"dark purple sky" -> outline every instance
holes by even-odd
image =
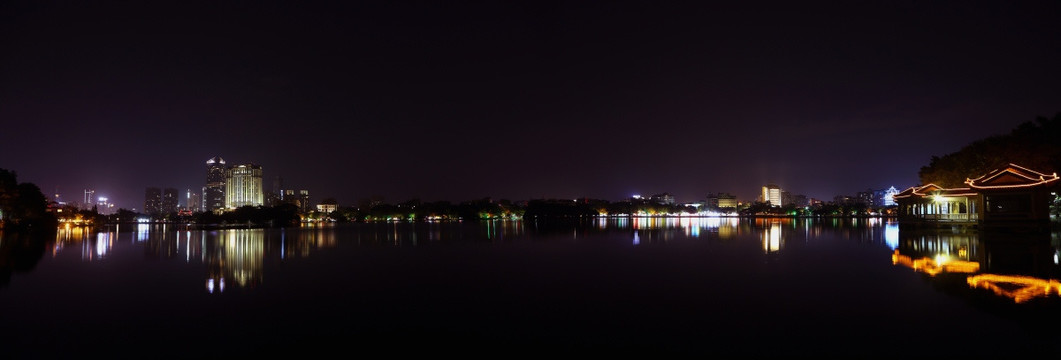
[[[973,140],[1007,132],[1020,123],[1061,112],[1061,2],[882,1],[693,3],[605,1],[345,2],[84,2],[6,1],[0,7],[0,167],[18,172],[19,179],[76,201],[87,187],[127,208],[142,208],[144,187],[202,188],[206,178],[205,161],[219,155],[231,164],[254,163],[264,166],[266,189],[280,175],[286,188],[308,189],[315,200],[334,196],[343,206],[377,194],[386,201],[566,198],[588,197],[615,201],[637,194],[672,193],[681,202],[699,201],[708,193],[728,192],[752,201],[763,184],[776,183],[789,192],[826,200],[864,190],[917,185],[917,171],[934,156],[953,152]]]

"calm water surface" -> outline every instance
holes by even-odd
[[[741,357],[776,355],[922,356],[931,355],[1010,356],[1056,350],[1061,304],[1050,279],[1058,279],[1058,234],[983,234],[959,231],[908,232],[886,219],[841,220],[689,218],[685,219],[604,219],[573,223],[506,221],[450,223],[378,223],[280,229],[197,230],[180,226],[149,225],[60,230],[58,236],[42,241],[6,234],[0,244],[0,262],[5,273],[0,286],[0,347],[16,358],[95,356],[125,357],[316,356],[358,356],[418,354],[495,356],[628,355],[718,355]],[[984,274],[1030,276],[1043,282],[1013,283],[998,277],[971,287],[969,277]]]

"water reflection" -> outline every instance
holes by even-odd
[[[114,246],[117,239],[117,229],[113,228],[103,231],[97,231],[94,227],[74,226],[65,226],[59,228],[56,233],[56,238],[51,247],[51,255],[54,257],[61,253],[68,246],[78,246],[81,259],[85,261],[91,261],[105,258]]]
[[[763,230],[761,238],[762,238],[763,248],[766,253],[776,252],[781,250],[782,240],[782,233],[780,221],[775,221]]]
[[[45,257],[49,250],[49,242],[52,237],[56,237],[58,233],[48,233],[6,232],[0,227],[0,290],[10,285],[12,274],[29,272],[36,268],[41,259]],[[51,250],[54,254],[55,249]]]
[[[220,284],[224,284],[226,277],[234,280],[235,285],[245,288],[252,288],[260,284],[263,277],[263,266],[265,251],[264,229],[233,229],[222,231],[218,239],[219,243],[207,258],[207,262],[210,266],[208,281],[213,280]]]
[[[1057,279],[1061,278],[1061,271],[1057,259],[1059,246],[1056,234],[1038,233],[1013,233],[997,231],[981,231],[957,229],[936,231],[932,230],[905,230],[898,232],[898,241],[893,253],[893,264],[907,267],[942,281],[961,282],[969,288],[983,290],[1008,299],[1015,303],[1024,303],[1035,300],[1057,299],[1061,294],[1061,286]]]
[[[144,255],[148,258],[167,259],[180,259],[187,263],[200,263],[206,266],[206,288],[209,293],[223,292],[227,286],[251,289],[261,284],[264,277],[264,260],[271,254],[282,259],[289,257],[309,257],[312,252],[319,249],[336,247],[339,241],[333,228],[280,229],[241,229],[203,230],[171,225],[149,224],[138,224],[124,230],[119,226],[98,228],[86,227],[63,227],[58,230],[50,247],[52,257],[57,257],[62,253],[76,249],[84,262],[105,260],[123,236],[127,241],[142,247]]]
[[[140,224],[125,228],[109,227],[98,230],[80,227],[60,228],[49,248],[52,258],[66,251],[77,251],[81,260],[86,262],[106,260],[116,246],[126,244],[141,245],[146,258],[179,259],[185,263],[203,265],[205,291],[218,294],[235,288],[252,289],[261,286],[266,278],[265,264],[270,258],[278,261],[311,257],[318,252],[343,246],[419,247],[451,242],[502,243],[530,241],[601,239],[600,234],[616,233],[626,246],[651,246],[675,241],[736,242],[754,239],[763,254],[775,259],[789,248],[831,237],[822,235],[827,231],[849,241],[885,246],[891,251],[894,265],[904,266],[933,278],[959,278],[964,287],[993,293],[1019,303],[1061,295],[1058,234],[1010,234],[955,230],[945,231],[900,231],[896,222],[886,219],[810,219],[776,218],[743,219],[728,217],[617,217],[591,219],[562,225],[514,220],[499,220],[475,222],[436,222],[420,223],[388,222],[347,225],[322,224],[288,229],[239,229],[207,230],[169,225]]]
[[[624,218],[598,219],[598,230],[620,230],[633,229],[634,244],[667,242],[679,238],[677,237],[688,238],[714,237],[725,239],[735,237],[740,219],[733,217],[640,217]]]

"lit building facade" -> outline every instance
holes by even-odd
[[[718,193],[714,194],[708,194],[706,198],[705,206],[711,209],[734,208],[738,207],[738,202],[736,196],[728,193]]]
[[[225,162],[221,157],[214,157],[206,162],[207,166],[207,170],[206,185],[203,189],[203,194],[202,198],[204,211],[215,212],[223,210],[225,207],[226,194],[225,187],[226,171]]]
[[[262,170],[261,166],[252,164],[242,164],[229,167],[226,171],[224,191],[225,195],[225,207],[228,209],[235,209],[244,206],[260,206],[264,205],[264,198],[262,180]]]
[[[782,206],[782,191],[780,187],[774,184],[769,184],[762,187],[762,201],[772,206]]]
[[[322,203],[316,205],[316,209],[318,212],[327,213],[331,213],[337,210],[338,209],[338,205],[334,203]]]
[[[720,208],[737,208],[739,204],[735,195],[725,193],[723,194],[719,194],[717,198],[717,206]]]
[[[882,205],[888,207],[897,205],[893,197],[900,192],[893,186],[889,188],[884,190],[881,196],[880,200]]]

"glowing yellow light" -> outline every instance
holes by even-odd
[[[999,295],[1011,298],[1017,303],[1021,303],[1036,297],[1046,297],[1053,294],[1061,295],[1061,283],[1054,279],[1043,279],[1027,276],[1001,275],[995,274],[981,274],[967,278],[967,282],[971,288],[982,288],[990,290]],[[1001,287],[999,283],[1007,285]]]
[[[952,259],[948,256],[944,255],[938,255],[934,258],[925,257],[918,259],[913,259],[908,256],[900,254],[898,250],[894,250],[892,257],[893,265],[902,265],[927,274],[933,276],[943,272],[954,273],[975,273],[979,271],[980,267],[979,262],[971,261],[965,261]]]

